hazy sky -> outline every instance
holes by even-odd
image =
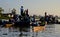
[[[28,8],[29,10],[29,14],[32,15],[34,14],[39,15],[44,15],[44,12],[47,12],[48,14],[59,15],[60,17],[60,0],[0,0],[0,7],[4,7],[2,8],[5,9],[5,12],[9,12],[10,9],[10,12],[12,8],[15,8],[17,11],[17,13],[21,13],[19,12],[20,10],[20,6],[23,5],[25,10],[26,9]]]

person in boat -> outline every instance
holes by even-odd
[[[39,21],[40,26],[45,26],[45,22],[44,17],[41,17],[40,22]]]
[[[45,26],[45,21],[41,21],[41,25],[39,26]]]

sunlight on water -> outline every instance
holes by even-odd
[[[38,37],[59,37],[60,35],[60,25],[59,24],[56,24],[52,25],[47,25],[45,30],[43,31],[36,32],[32,32],[32,27],[30,28],[30,32],[23,32],[22,31],[23,35],[22,37],[33,37],[31,36]],[[10,37],[8,36],[13,37],[19,37],[20,33],[18,29],[16,29],[10,28],[12,29],[6,28],[1,28],[0,26],[0,37]]]

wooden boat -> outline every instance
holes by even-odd
[[[45,31],[43,30],[45,30],[45,26],[36,26],[34,27],[33,28],[33,32]]]

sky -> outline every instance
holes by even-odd
[[[39,15],[44,15],[45,11],[46,12],[49,14],[56,15],[60,16],[60,0],[0,0],[0,8],[1,6],[4,10],[6,14],[6,12],[11,12],[11,11],[14,7],[17,11],[17,14],[20,14],[20,8],[22,4],[24,7],[24,9],[28,9],[29,11],[29,15],[34,15],[32,14]]]

